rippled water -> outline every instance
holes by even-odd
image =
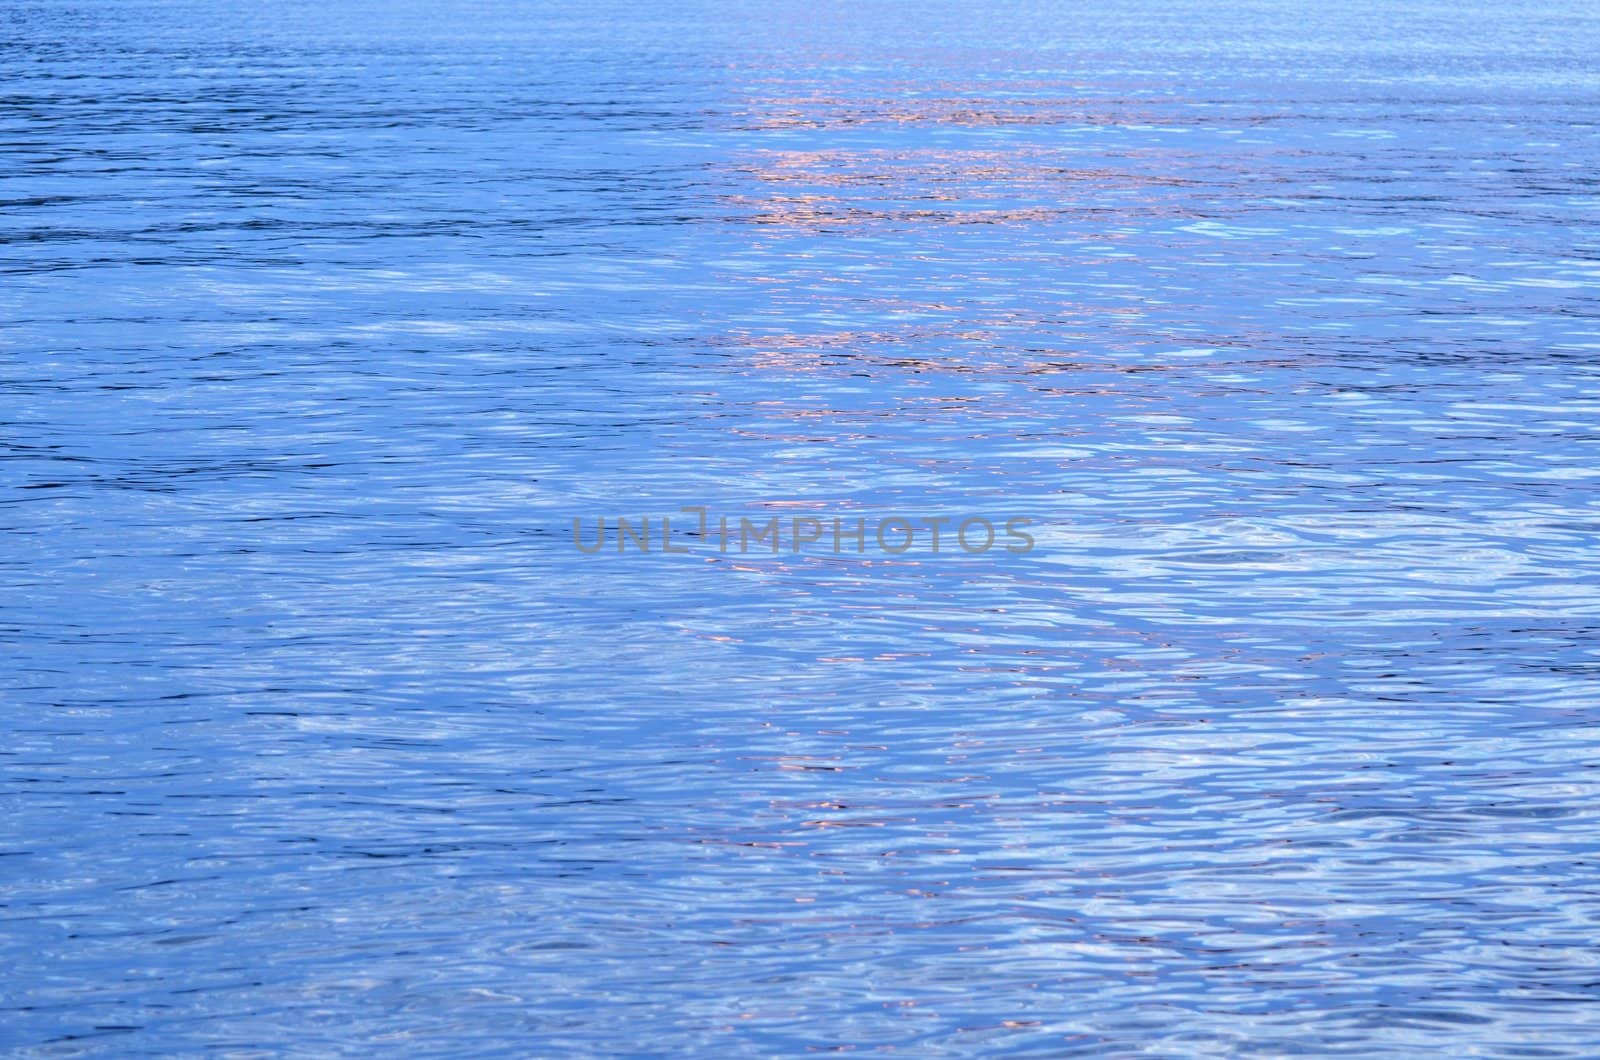
[[[9,0],[0,5],[0,655],[6,738],[0,758],[0,1042],[43,1054],[764,1055],[835,1049],[938,1055],[1594,1055],[1600,1032],[1596,677],[1600,675],[1600,231],[1600,8],[1578,3],[1292,5],[1284,2],[538,4]],[[743,515],[1033,516],[1033,552],[858,554],[580,554],[571,519],[669,513],[686,504]]]

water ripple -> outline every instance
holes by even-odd
[[[7,743],[0,755],[0,1042],[27,1055],[768,1054],[854,1049],[936,1055],[1591,1055],[1597,1035],[1595,687],[1600,671],[1600,392],[1594,371],[1600,16],[1579,4],[1361,6],[1309,12],[1280,3],[972,4],[445,4],[215,6],[175,0],[8,3],[0,113],[0,642]],[[698,532],[687,555],[578,553],[570,520],[669,515],[688,504],[736,517],[1032,517],[1034,550],[720,553]]]

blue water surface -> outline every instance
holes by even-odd
[[[1229,0],[280,1],[0,0],[0,1043],[28,1056],[762,1056],[836,1050],[921,1056],[1593,1056],[1600,1052],[1600,211],[1600,8],[1591,3]],[[1034,550],[722,552],[696,534],[681,555],[573,548],[571,519],[659,516],[686,505],[741,517],[1032,517]]]

